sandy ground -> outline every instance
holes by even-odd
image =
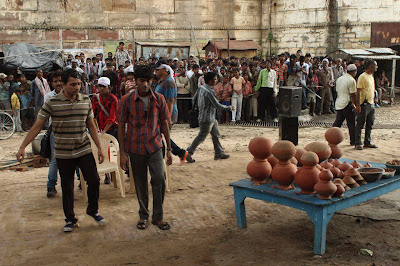
[[[51,199],[46,198],[47,168],[33,169],[27,172],[1,171],[0,177],[0,265],[52,265],[56,264],[91,265],[123,265],[130,264],[153,265],[206,265],[210,264],[225,265],[311,265],[316,264],[343,265],[398,265],[400,257],[399,243],[400,239],[400,193],[394,192],[334,215],[328,227],[326,253],[323,257],[313,255],[313,224],[305,213],[288,207],[250,199],[246,199],[248,229],[240,229],[236,226],[233,193],[229,183],[246,177],[246,165],[252,158],[246,147],[253,136],[264,136],[278,141],[278,129],[229,126],[221,126],[222,143],[231,158],[223,161],[214,161],[211,138],[207,139],[195,153],[196,163],[177,166],[177,157],[171,169],[172,179],[171,191],[165,195],[165,219],[171,223],[172,229],[166,233],[151,226],[144,231],[138,231],[136,227],[138,205],[134,194],[128,193],[126,198],[121,198],[117,189],[102,183],[100,187],[100,213],[109,221],[105,227],[98,227],[85,213],[85,205],[80,191],[76,189],[75,208],[81,226],[70,234],[63,234],[62,229],[64,224],[61,199],[61,187],[57,185],[58,195]],[[346,158],[382,162],[399,157],[400,143],[400,131],[395,129],[373,129],[373,142],[380,147],[376,150],[368,149],[357,152],[349,143],[347,130],[343,129],[347,139],[342,143]],[[0,141],[0,160],[13,160],[24,135],[17,133],[10,139]],[[184,125],[176,125],[171,135],[177,144],[186,149],[199,130],[191,129]],[[376,121],[383,124],[397,124],[400,113],[400,105],[378,109]],[[311,141],[322,140],[326,128],[302,128],[299,132],[299,146],[304,146]],[[372,257],[359,254],[360,248],[367,248],[375,252]]]

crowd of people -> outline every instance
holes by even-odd
[[[87,129],[99,151],[99,163],[105,159],[101,152],[98,134],[108,133],[118,139],[121,152],[121,167],[127,171],[128,160],[131,164],[140,208],[137,228],[145,230],[149,218],[147,172],[149,168],[154,201],[152,223],[164,231],[171,227],[164,221],[162,208],[165,186],[162,149],[166,149],[167,162],[172,164],[172,155],[178,156],[181,166],[184,162],[195,163],[193,156],[197,147],[211,134],[214,147],[214,160],[229,159],[220,142],[219,123],[235,123],[239,121],[250,121],[261,122],[269,119],[277,123],[279,87],[292,86],[302,87],[301,107],[311,115],[332,114],[338,112],[334,126],[340,127],[346,118],[350,136],[350,144],[362,150],[361,130],[366,126],[364,148],[377,148],[371,142],[371,132],[374,121],[374,111],[381,103],[382,92],[389,91],[390,83],[382,71],[374,80],[377,69],[377,63],[371,60],[351,62],[347,60],[333,60],[329,57],[313,57],[309,54],[303,55],[300,50],[295,54],[284,53],[266,58],[236,58],[197,59],[191,54],[188,59],[168,58],[139,58],[133,63],[121,42],[115,55],[110,52],[105,60],[101,54],[85,59],[85,54],[68,55],[64,69],[44,74],[39,68],[33,81],[28,81],[22,73],[0,74],[0,108],[12,111],[16,124],[20,123],[16,117],[21,117],[22,125],[18,130],[30,129],[16,157],[22,162],[25,148],[43,128],[49,128],[52,153],[48,176],[47,197],[56,196],[57,171],[60,175],[63,194],[63,205],[67,223],[63,229],[70,233],[77,223],[73,209],[73,177],[77,167],[81,169],[87,183],[89,203],[87,213],[102,225],[106,221],[98,213],[99,177],[86,133]],[[186,149],[178,146],[168,135],[175,122],[189,122],[194,111],[200,128],[198,135]],[[391,90],[389,94],[392,103],[395,94]],[[109,176],[105,177],[105,184],[110,183]],[[164,147],[162,134],[166,141]]]

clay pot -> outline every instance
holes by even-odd
[[[289,162],[285,162],[279,161],[275,166],[272,171],[272,178],[279,184],[278,188],[280,189],[287,190],[291,188],[292,188],[292,184],[294,180],[294,177],[297,171],[297,167],[293,164]]]
[[[351,188],[356,188],[360,186],[357,182],[356,183],[349,185],[347,185]]]
[[[272,169],[279,161],[277,158],[272,155],[268,157],[268,161],[271,165]]]
[[[372,166],[367,162],[367,163],[362,166],[365,167],[367,168]]]
[[[272,167],[271,166],[267,160],[263,160],[253,159],[247,166],[247,171],[248,175],[254,179],[254,180],[259,182],[264,180],[269,177],[272,171]]]
[[[320,142],[311,142],[313,143],[309,143],[305,148],[306,151],[310,151],[314,152],[318,155],[320,163],[326,160],[330,157],[332,152],[331,149],[328,144]]]
[[[298,165],[298,160],[294,157],[293,156],[290,160],[290,162],[296,166]]]
[[[303,162],[303,167],[299,169],[295,175],[295,179],[294,179],[297,186],[301,187],[301,193],[306,194],[311,194],[314,192],[314,188],[315,184],[319,182],[319,177],[320,171],[316,166],[318,162],[318,157],[315,153],[311,152],[306,152],[301,158],[302,164]]]
[[[343,151],[339,146],[330,144],[329,145],[331,149],[332,153],[330,157],[331,158],[338,159],[342,157],[343,155]]]
[[[332,127],[325,132],[325,138],[329,144],[337,145],[341,143],[344,139],[345,136],[343,131],[340,128],[336,127]]]
[[[355,160],[350,164],[355,168],[359,168],[363,166],[358,162]]]
[[[357,182],[350,176],[345,176],[343,179],[343,181],[345,184],[350,186],[351,185],[355,184]]]
[[[336,167],[338,167],[341,163],[342,165],[342,162],[336,159],[332,159],[332,161],[330,163]]]
[[[303,156],[306,152],[307,151],[303,148],[297,148],[294,157],[297,159],[298,163],[297,165],[300,166],[302,166],[301,160],[302,154]]]
[[[276,142],[272,147],[272,154],[280,161],[288,161],[295,155],[296,149],[295,145],[292,142],[284,140],[283,140]]]
[[[341,171],[336,167],[334,166],[329,169],[335,178],[339,176],[338,175]]]
[[[332,173],[329,170],[325,169],[323,170],[322,170],[319,176],[320,181],[316,184],[314,188],[317,194],[318,193],[319,194],[319,198],[324,199],[331,199],[331,197],[337,190],[337,189],[336,185],[331,182],[331,181],[333,177]]]
[[[250,152],[254,157],[254,158],[262,160],[267,159],[271,154],[271,149],[273,145],[273,142],[269,139],[262,137],[254,137],[254,138],[250,140],[248,147]]]
[[[346,162],[343,163],[336,167],[338,168],[342,171],[344,172],[354,167],[351,166],[351,165]]]
[[[336,197],[342,197],[345,191],[346,191],[344,187],[340,184],[336,184],[337,189],[335,193],[331,196]]]
[[[340,171],[337,175],[337,177],[343,179],[344,177],[344,175],[343,170],[342,172],[339,168]]]
[[[327,161],[324,162],[319,165],[325,169],[329,169],[333,167],[333,165]]]
[[[321,165],[317,164],[316,167],[321,171],[324,169]]]
[[[355,180],[357,181],[357,178],[359,181],[359,178],[362,178],[360,173],[355,169],[353,168],[351,168],[346,171],[344,173],[345,176],[350,176]]]
[[[351,189],[349,186],[344,183],[342,179],[336,179],[332,182],[335,184],[339,184],[342,185],[345,189],[347,191]]]

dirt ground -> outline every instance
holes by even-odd
[[[62,233],[64,222],[61,198],[61,187],[57,185],[58,194],[52,199],[46,198],[47,168],[32,169],[27,172],[3,171],[0,174],[0,265],[125,265],[130,264],[153,265],[310,265],[318,264],[331,265],[400,265],[400,229],[400,193],[394,192],[334,215],[328,226],[326,255],[314,257],[313,250],[314,225],[304,212],[287,207],[250,199],[246,200],[248,229],[240,229],[236,226],[233,193],[229,183],[246,177],[246,165],[252,158],[247,148],[248,141],[255,136],[264,136],[278,141],[278,129],[231,126],[221,126],[222,143],[231,158],[223,161],[214,161],[211,138],[207,139],[194,154],[197,163],[178,166],[177,156],[171,169],[172,181],[171,190],[165,197],[165,219],[173,226],[170,231],[161,231],[152,226],[143,231],[136,229],[138,205],[135,195],[128,192],[125,198],[120,197],[119,190],[102,183],[100,187],[100,212],[109,223],[104,227],[99,227],[85,213],[86,206],[80,190],[75,190],[75,209],[81,226],[70,234]],[[343,129],[347,138],[341,145],[347,158],[383,162],[399,157],[400,143],[400,131],[395,129],[373,129],[373,142],[380,147],[376,150],[369,149],[357,151],[350,145],[347,130]],[[24,135],[18,133],[9,139],[0,141],[0,161],[13,160]],[[176,125],[171,135],[177,144],[186,149],[199,130],[192,129],[185,125]],[[400,106],[378,108],[376,122],[397,125],[400,113]],[[299,133],[299,146],[303,146],[312,141],[323,140],[325,128],[300,128]],[[374,251],[373,257],[360,254],[361,247]],[[129,181],[124,184],[129,190]]]

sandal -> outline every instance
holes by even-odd
[[[148,221],[144,219],[140,219],[137,223],[137,228],[141,230],[143,230],[147,228],[147,223]]]
[[[378,148],[376,145],[372,144],[364,144],[364,148]]]
[[[356,145],[355,148],[357,150],[363,150],[363,147],[360,145]]]
[[[152,224],[157,226],[160,230],[169,230],[171,228],[169,224],[168,223],[161,220],[157,220],[159,221],[152,221]]]

